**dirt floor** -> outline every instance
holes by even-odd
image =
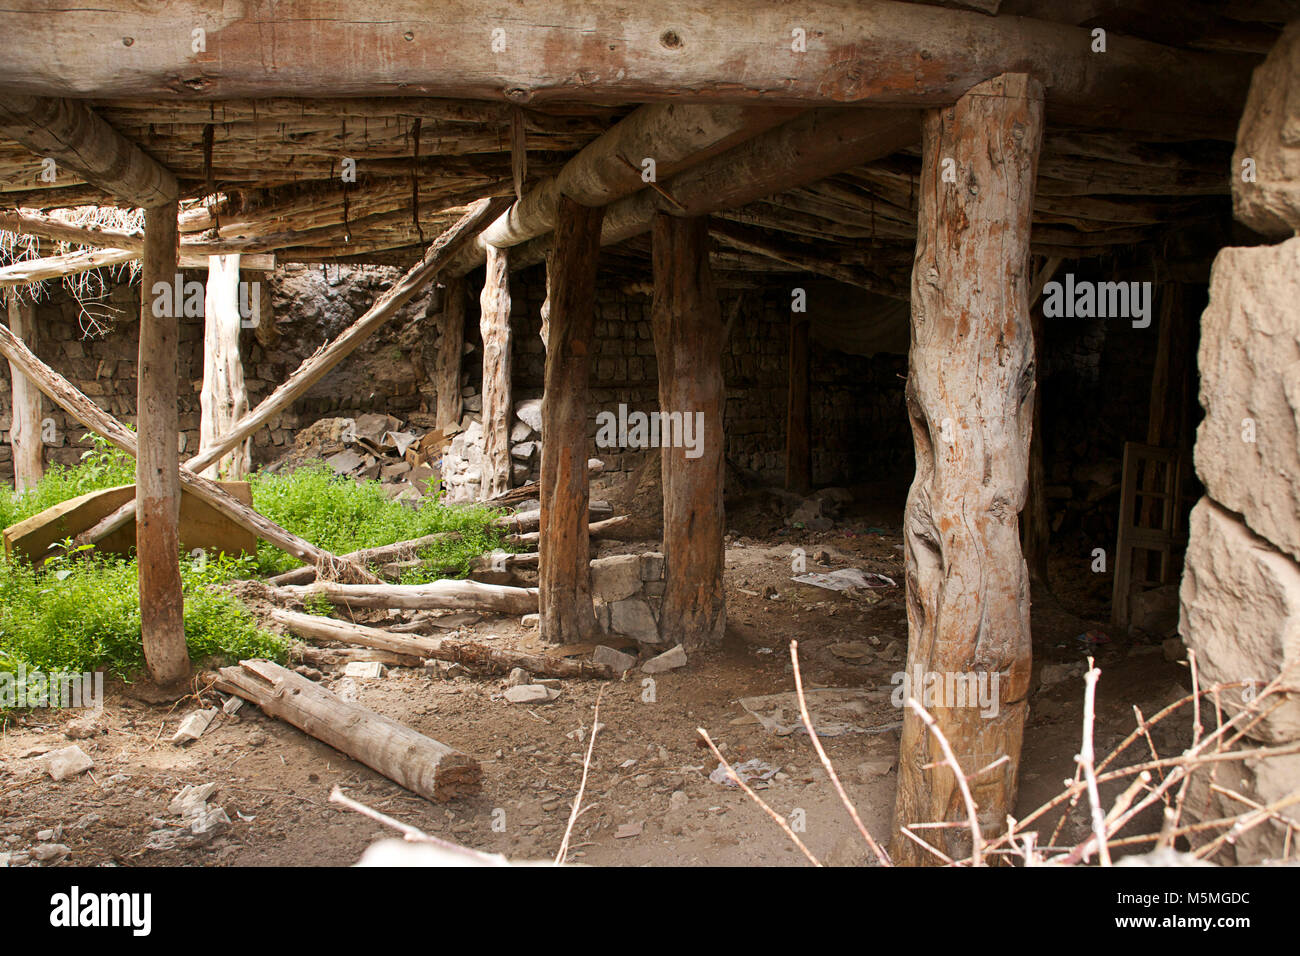
[[[431,804],[295,729],[245,706],[236,717],[219,716],[202,738],[182,750],[168,741],[194,700],[169,708],[132,699],[129,688],[113,685],[88,737],[76,741],[96,762],[92,771],[57,784],[39,769],[39,755],[70,744],[65,732],[84,713],[36,711],[7,725],[0,748],[0,855],[21,866],[40,844],[62,844],[70,851],[50,863],[66,865],[344,865],[356,862],[368,845],[393,831],[327,801],[334,785],[377,810],[456,842],[522,860],[554,857],[579,783],[595,702],[603,687],[594,755],[582,813],[572,836],[572,860],[599,865],[792,865],[806,862],[783,834],[743,793],[708,779],[718,762],[703,747],[696,728],[705,728],[735,764],[756,758],[780,769],[759,794],[779,813],[804,821],[801,836],[815,855],[833,865],[871,862],[805,736],[771,734],[737,703],[738,698],[793,690],[788,641],[797,637],[805,686],[869,689],[863,733],[827,738],[825,745],[866,825],[883,841],[890,834],[901,712],[891,704],[892,676],[903,669],[907,634],[901,587],[837,593],[791,582],[792,553],[803,547],[811,571],[855,567],[903,581],[899,499],[855,491],[858,501],[880,500],[880,506],[850,508],[827,533],[788,528],[760,496],[729,508],[726,585],[729,625],[723,646],[692,658],[687,668],[655,676],[652,696],[639,672],[609,683],[565,679],[559,698],[544,705],[511,704],[503,699],[504,677],[396,668],[376,680],[324,676],[326,685],[483,761],[482,795],[444,805]],[[1111,633],[1103,622],[1074,613],[1098,613],[1106,585],[1089,579],[1086,558],[1061,557],[1053,567],[1056,594],[1039,597],[1033,610],[1035,673],[1024,751],[1018,816],[1052,797],[1073,774],[1082,714],[1082,665],[1039,687],[1044,664],[1080,664],[1091,652],[1101,668],[1097,749],[1103,753],[1133,728],[1133,704],[1149,714],[1190,687],[1184,665],[1167,661],[1160,646],[1116,634],[1097,644],[1078,637]],[[209,804],[225,809],[230,827],[204,843],[168,849],[164,831],[182,828],[167,806],[185,784],[217,784]],[[536,633],[513,618],[488,617],[461,633],[487,643],[541,650]],[[602,544],[602,554],[650,550],[654,541]],[[1067,822],[1065,838],[1084,832],[1079,818]]]

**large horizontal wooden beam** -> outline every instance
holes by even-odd
[[[612,245],[649,231],[657,211],[679,216],[701,216],[736,207],[812,183],[851,167],[875,161],[920,141],[920,113],[896,109],[873,111],[846,108],[809,112],[706,161],[663,183],[659,190],[644,190],[608,206],[602,228],[601,245]],[[521,268],[544,260],[551,241],[549,236],[528,241],[511,254],[511,268]]]
[[[647,182],[667,177],[793,117],[794,112],[768,107],[668,103],[643,106],[588,144],[570,160],[557,176],[540,184],[485,230],[476,245],[481,263],[486,245],[513,246],[550,231],[555,226],[560,195],[586,206],[603,206],[646,187]]]
[[[796,5],[730,0],[630,4],[623,0],[566,0],[524,5],[499,0],[386,0],[322,11],[314,0],[281,0],[274,5],[176,0],[163,7],[116,0],[52,11],[45,0],[16,0],[7,6],[0,46],[4,90],[49,96],[142,97],[205,100],[249,96],[435,96],[533,103],[549,100],[620,102],[667,99],[740,102],[757,98],[784,104],[948,105],[982,81],[1010,70],[1032,74],[1045,86],[1049,105],[1069,109],[1088,125],[1195,128],[1212,135],[1232,135],[1247,88],[1251,63],[1238,58],[1180,50],[1111,33],[1104,52],[1094,52],[1089,28],[887,0],[812,0]]]
[[[56,176],[58,167],[64,167],[90,183],[133,205],[147,208],[177,201],[178,187],[175,177],[83,104],[69,99],[24,95],[0,96],[0,136],[16,141],[40,157],[54,160]],[[20,41],[6,30],[0,43],[0,60],[16,53]],[[51,21],[59,15],[50,16],[48,7],[45,14]]]

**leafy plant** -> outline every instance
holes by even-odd
[[[251,477],[254,508],[262,514],[318,546],[337,554],[408,540],[438,532],[458,531],[461,539],[440,542],[421,551],[419,556],[435,560],[434,568],[409,570],[402,580],[414,583],[435,578],[468,575],[473,557],[504,547],[504,533],[491,525],[501,511],[484,507],[450,507],[434,495],[419,499],[414,508],[389,498],[382,483],[371,480],[359,481],[337,476],[324,463],[312,463],[285,475],[261,473]],[[258,562],[261,572],[274,575],[295,567],[295,560],[266,544],[259,547]]]
[[[82,439],[91,441],[92,447],[83,452],[79,465],[71,467],[55,463],[49,466],[36,486],[22,493],[0,491],[0,526],[8,527],[64,501],[94,491],[133,483],[135,479],[134,459],[98,435],[86,434]]]

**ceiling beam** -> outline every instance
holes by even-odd
[[[0,45],[4,90],[50,96],[139,97],[205,100],[235,97],[413,96],[537,103],[554,100],[610,103],[667,99],[702,102],[766,102],[808,106],[853,103],[915,107],[948,105],[980,82],[1007,71],[1030,73],[1044,85],[1049,106],[1087,125],[1196,129],[1200,135],[1232,136],[1244,100],[1253,59],[1188,51],[1111,33],[1104,53],[1094,52],[1088,27],[887,0],[808,0],[797,5],[731,0],[634,4],[621,0],[564,0],[528,5],[499,0],[384,0],[338,8],[325,17],[314,0],[281,0],[275,4],[174,0],[162,6],[115,0],[51,11],[47,0],[15,0],[7,5]]]
[[[585,206],[603,206],[643,189],[650,183],[695,165],[798,115],[798,111],[771,107],[665,103],[644,105],[581,149],[555,177],[544,180],[506,211],[467,246],[451,269],[457,275],[484,263],[488,246],[511,247],[551,231],[556,222],[559,198],[565,196]],[[647,181],[645,160],[653,160],[653,176]]]
[[[176,201],[179,189],[175,177],[83,104],[69,99],[22,95],[0,97],[0,135],[19,143],[39,157],[55,161],[55,175],[61,167],[70,170],[86,181],[105,190],[118,199],[131,205],[148,208]],[[13,39],[6,36],[5,45]]]
[[[700,216],[739,206],[802,186],[858,165],[874,161],[920,141],[920,114],[916,111],[841,109],[811,111],[706,161],[664,182],[658,190],[644,190],[608,206],[600,236],[602,245],[613,245],[648,231],[658,210],[679,216]],[[549,235],[526,242],[511,255],[511,268],[520,268],[544,260],[550,241]]]

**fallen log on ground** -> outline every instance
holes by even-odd
[[[353,662],[380,663],[390,667],[418,668],[423,666],[425,659],[371,648],[323,648],[299,644],[291,650],[291,658],[320,669],[341,667]]]
[[[539,508],[514,513],[501,516],[493,521],[493,526],[506,529],[515,532],[526,532],[539,530],[541,513]],[[608,501],[593,500],[589,504],[588,512],[589,520],[599,521],[612,516],[612,507]]]
[[[593,538],[609,534],[627,524],[631,520],[629,515],[622,515],[589,524],[589,536]],[[533,531],[524,533],[507,535],[505,540],[509,543],[517,545],[526,544],[536,544],[540,542],[540,531]]]
[[[339,560],[347,561],[362,566],[387,563],[415,558],[420,550],[431,545],[460,538],[460,532],[437,532],[417,538],[355,551],[339,556]],[[303,566],[269,578],[266,583],[275,586],[309,584],[316,578],[315,566]]]
[[[532,498],[540,499],[540,485],[536,482],[531,482],[512,488],[489,499],[472,503],[489,507],[497,507]],[[604,465],[601,459],[588,459],[588,477],[596,476],[603,472]]]
[[[477,794],[481,788],[482,769],[476,759],[367,708],[345,701],[321,686],[285,668],[266,660],[245,660],[237,666],[221,668],[216,688],[256,703],[266,714],[286,721],[423,797],[439,802]]]
[[[368,584],[359,585],[319,582],[305,586],[272,587],[267,589],[267,597],[280,603],[301,602],[323,598],[335,604],[356,608],[407,609],[420,610],[438,608],[482,610],[521,615],[538,611],[538,589],[486,584],[465,580],[442,580],[420,585]]]
[[[498,551],[475,557],[470,563],[470,573],[495,572],[504,572],[520,567],[537,567],[539,554],[535,552],[515,553]],[[414,559],[387,563],[379,567],[380,575],[392,581],[399,580],[403,572],[416,568],[435,569],[444,575],[456,573],[462,565],[458,564],[440,563],[440,559]]]
[[[585,661],[564,659],[441,637],[414,637],[396,634],[390,631],[319,616],[275,609],[270,616],[272,620],[300,637],[360,645],[408,658],[419,657],[487,668],[495,672],[505,673],[518,666],[534,674],[558,677],[611,678],[615,676],[609,666]]]

